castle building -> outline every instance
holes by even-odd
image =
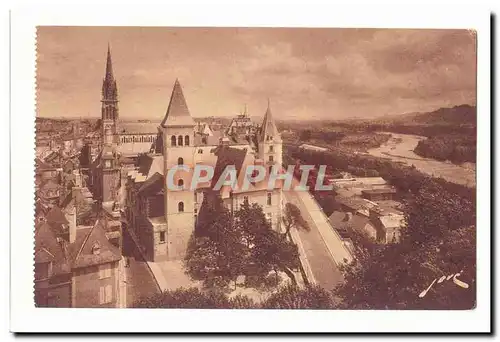
[[[282,166],[282,140],[274,121],[269,103],[261,127],[254,125],[245,112],[234,121],[228,130],[216,130],[200,129],[191,116],[180,82],[175,80],[166,113],[155,131],[151,123],[139,123],[143,127],[135,132],[117,122],[118,114],[117,87],[112,73],[111,58],[109,51],[103,88],[103,142],[98,164],[102,193],[102,201],[119,203],[123,210],[123,220],[131,232],[137,239],[144,254],[149,261],[178,260],[184,257],[190,239],[194,231],[199,214],[208,193],[214,193],[214,185],[226,167],[231,164],[236,169],[237,187],[222,186],[217,192],[228,209],[235,211],[245,200],[261,205],[273,228],[280,229],[281,215],[283,205],[282,184],[279,180],[273,189],[268,189],[269,172],[262,181],[253,182],[246,188],[242,186],[247,180],[246,167],[252,165],[263,165],[267,170],[274,165]],[[191,187],[192,171],[196,165],[205,165],[213,167],[214,175],[211,181]],[[177,190],[167,186],[167,176],[171,170],[180,166],[185,168],[174,173],[173,180]]]

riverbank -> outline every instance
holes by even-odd
[[[384,144],[377,148],[368,150],[368,154],[377,157],[388,158],[393,161],[404,163],[412,167],[412,165],[420,171],[435,177],[441,177],[448,181],[470,187],[476,187],[475,165],[471,162],[464,165],[457,165],[447,161],[440,161],[422,157],[416,154],[414,150],[420,140],[425,139],[425,137],[419,136],[395,133],[388,133],[393,136]]]

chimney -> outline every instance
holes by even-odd
[[[354,215],[350,212],[346,212],[344,219],[345,223],[346,222],[352,221],[351,220],[353,216]]]
[[[230,141],[228,137],[224,135],[224,136],[221,140],[221,145],[224,146],[229,146]]]
[[[69,243],[73,243],[74,242],[76,238],[77,222],[76,223],[77,216],[77,212],[74,200],[72,200],[71,206],[68,211],[67,214],[67,219],[69,223]]]

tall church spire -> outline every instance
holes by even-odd
[[[103,140],[106,133],[106,129],[109,129],[112,135],[116,135],[117,130],[116,123],[118,119],[118,94],[116,81],[114,78],[113,72],[111,55],[109,43],[108,44],[106,67],[105,74],[102,85],[101,116],[103,124],[102,129],[102,134]]]
[[[117,95],[118,97],[116,82],[114,78],[112,65],[112,61],[109,42],[108,44],[107,57],[105,75],[103,82],[102,91],[102,101],[117,101]]]
[[[111,57],[110,46],[108,42],[107,58],[106,67],[105,79],[108,80],[114,80],[112,65],[112,61]]]

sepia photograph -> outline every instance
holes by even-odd
[[[33,305],[39,308],[313,309],[326,310],[473,310],[476,306],[476,148],[477,144],[476,83],[476,31],[464,29],[131,27],[38,26],[36,36],[36,122]]]

